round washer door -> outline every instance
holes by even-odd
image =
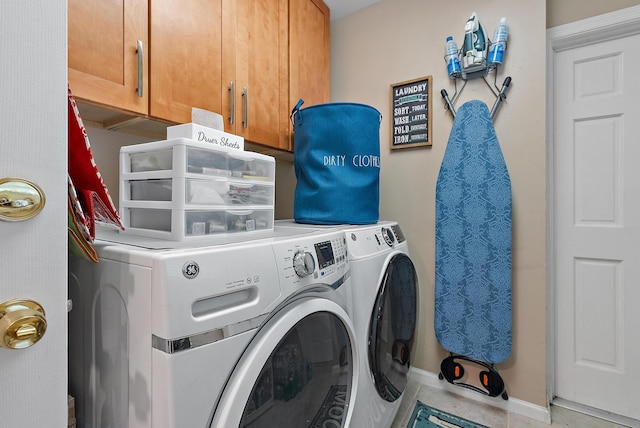
[[[374,306],[369,328],[369,347],[368,352],[370,368],[376,389],[380,396],[387,401],[392,402],[399,398],[407,384],[414,344],[414,338],[417,316],[417,275],[411,259],[405,253],[397,253],[390,258],[378,289],[378,295]]]
[[[278,310],[260,329],[244,352],[230,377],[214,412],[210,427],[313,427],[317,426],[338,427],[347,427],[351,413],[349,403],[354,399],[358,373],[353,326],[347,314],[340,305],[325,297],[336,290],[328,288],[318,292],[305,292]]]

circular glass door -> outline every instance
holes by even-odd
[[[378,295],[374,306],[369,328],[369,347],[368,352],[370,368],[376,388],[380,396],[390,402],[394,401],[399,398],[405,388],[407,383],[414,343],[414,338],[417,316],[417,275],[411,259],[404,253],[395,254],[390,260],[378,290]]]
[[[347,315],[339,305],[326,299],[302,299],[284,308],[264,325],[246,350],[231,377],[214,416],[212,426],[232,426],[258,428],[265,427],[346,427],[354,373],[353,329]]]

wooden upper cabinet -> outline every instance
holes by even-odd
[[[290,55],[289,59],[290,67],[290,104],[292,109],[300,98],[304,100],[303,108],[317,104],[327,103],[330,99],[330,11],[322,0],[290,0],[290,26],[289,31]]]
[[[148,0],[122,0],[102,1],[68,0],[68,76],[70,87],[76,99],[144,115],[148,114],[148,69],[149,47],[147,42],[148,38]],[[137,49],[140,42],[142,49]]]
[[[78,100],[127,114],[168,123],[190,123],[192,106],[223,115],[226,131],[244,137],[246,141],[291,152],[289,112],[300,98],[304,98],[306,106],[329,101],[329,10],[321,0],[69,0],[68,6],[69,46],[68,59],[70,88]],[[142,121],[124,118],[120,123],[136,125]],[[138,51],[138,40],[142,45],[142,51]]]
[[[288,0],[235,0],[235,49],[229,44],[225,44],[226,54],[223,58],[224,64],[235,64],[235,78],[228,76],[234,85],[235,127],[230,126],[229,131],[242,136],[248,141],[280,149],[289,150],[288,101]]]
[[[150,81],[150,117],[176,123],[191,123],[191,108],[196,107],[222,114],[222,98],[228,94],[222,92],[222,41],[223,37],[222,20],[223,0],[191,0],[187,1],[167,0],[153,0],[151,4],[150,17],[151,70]]]

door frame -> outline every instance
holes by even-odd
[[[602,412],[560,399],[554,399],[555,393],[556,368],[555,363],[556,349],[555,345],[556,317],[555,295],[557,290],[555,281],[556,275],[555,215],[556,215],[554,203],[555,192],[554,121],[555,117],[553,96],[554,88],[554,75],[557,53],[570,49],[608,40],[640,33],[640,6],[634,6],[606,14],[547,29],[547,70],[546,74],[547,90],[547,117],[546,121],[547,141],[547,181],[548,185],[547,202],[547,306],[547,395],[548,402],[577,410],[581,412],[602,417]],[[608,414],[608,420],[613,418]],[[621,422],[626,418],[620,417]]]

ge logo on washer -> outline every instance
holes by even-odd
[[[199,273],[199,266],[196,262],[190,261],[184,264],[182,268],[182,272],[186,279],[194,279]]]

